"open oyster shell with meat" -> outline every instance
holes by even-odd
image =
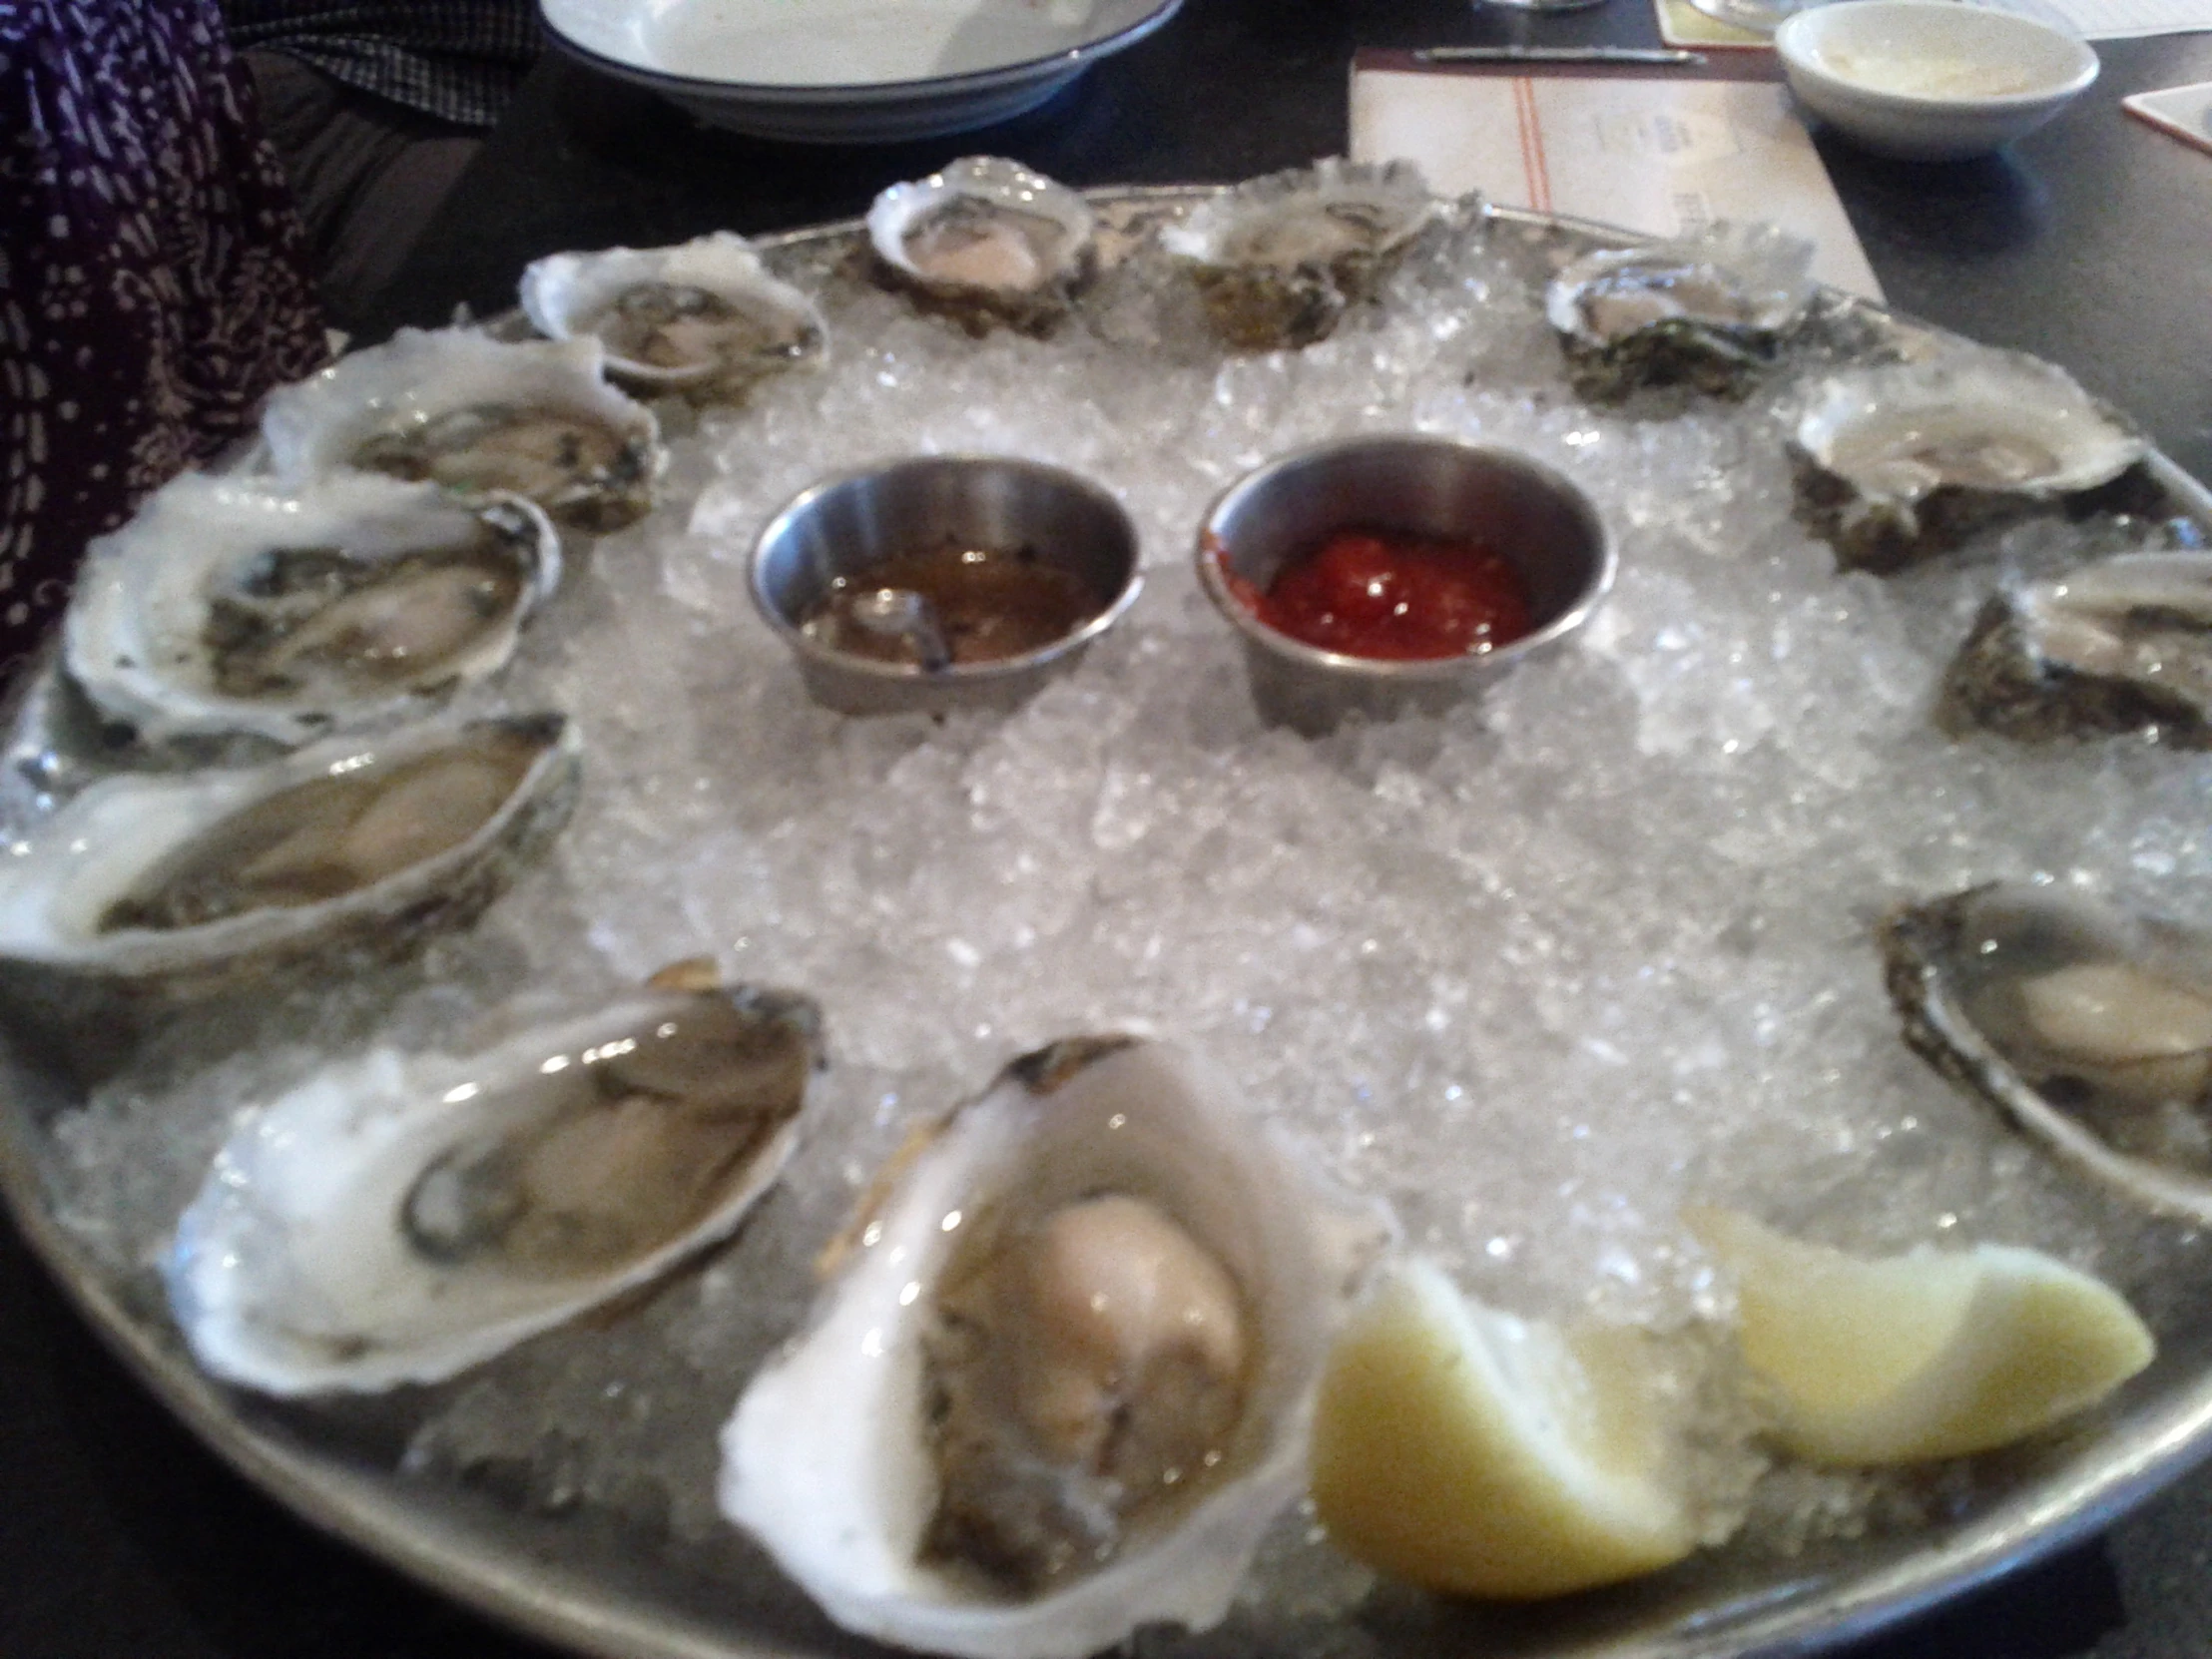
[[[533,1024],[478,1052],[458,1056],[378,1048],[330,1065],[242,1119],[183,1218],[163,1265],[175,1316],[200,1364],[216,1376],[276,1395],[361,1391],[442,1380],[652,1280],[732,1233],[781,1171],[798,1138],[808,1081],[821,1056],[820,1013],[808,998],[775,989],[718,985],[711,962],[664,969],[649,985],[587,1012]]]
[[[1175,1049],[1125,1036],[1068,1039],[1016,1061],[991,1089],[908,1146],[849,1228],[812,1326],[754,1379],[724,1432],[721,1503],[841,1626],[910,1648],[990,1659],[1076,1659],[1158,1620],[1204,1629],[1218,1623],[1265,1528],[1302,1491],[1313,1390],[1340,1313],[1387,1236],[1387,1219],[1314,1181],[1208,1068]]]
[[[1796,422],[1790,446],[1799,516],[1835,547],[1839,566],[1889,572],[1950,547],[1983,526],[2041,511],[2081,507],[2148,457],[2149,444],[2126,420],[2087,393],[2059,367],[2024,354],[1963,347],[1927,359],[1840,374],[1821,386]]]
[[[381,736],[324,740],[265,766],[189,773],[119,775],[88,788],[33,830],[0,864],[0,969],[12,990],[34,996],[76,984],[185,999],[332,965],[342,957],[395,961],[421,947],[436,930],[471,921],[567,821],[578,786],[578,739],[569,721],[549,714],[468,722],[428,721]]]
[[[2144,731],[2182,749],[2212,749],[2212,552],[2146,550],[2090,561],[2047,580],[2010,583],[1988,601],[1945,674],[1937,711],[1939,721],[1953,732],[1979,726],[2017,740],[2034,742]]]
[[[1991,884],[1902,909],[1885,921],[1881,936],[1890,993],[1902,1017],[1907,1042],[1944,1076],[1994,1105],[2014,1126],[2058,1157],[2152,1210],[2201,1223],[2212,1221],[2212,937],[2172,922],[2129,914],[2041,885]]]
[[[1181,223],[1161,227],[1158,244],[1195,279],[1214,327],[1225,340],[1244,350],[1302,347],[1331,335],[1347,308],[1375,297],[1382,281],[1427,231],[1443,223],[1444,205],[1431,195],[1416,165],[1401,160],[1378,167],[1330,158],[1311,167],[1253,179],[1199,204]]]
[[[426,480],[467,499],[503,492],[529,498],[563,528],[596,533],[619,529],[648,513],[666,457],[655,415],[603,379],[604,348],[597,337],[509,344],[470,329],[400,330],[388,343],[347,355],[311,378],[279,390],[271,398],[262,426],[272,466],[286,487],[341,469],[375,471],[411,481]]]
[[[243,733],[288,746],[345,726],[420,713],[436,699],[505,666],[527,617],[556,590],[561,570],[558,534],[540,509],[516,496],[464,504],[427,484],[408,484],[371,474],[336,473],[279,494],[255,477],[180,476],[154,495],[127,526],[93,544],[65,619],[64,658],[69,673],[101,710],[151,743]]]
[[[1686,383],[1719,396],[1745,396],[1804,319],[1817,290],[1809,276],[1813,244],[1767,225],[1720,222],[1699,236],[1589,253],[1562,269],[1547,287],[1544,309],[1564,348],[1572,381],[1581,396],[1600,401],[1617,399],[1640,387]]]
[[[643,394],[678,392],[699,401],[736,399],[766,376],[822,360],[828,333],[818,305],[803,291],[770,276],[750,243],[723,231],[674,247],[556,254],[527,267],[520,285],[520,303],[533,324],[550,339],[596,336],[605,348],[607,373]]]
[[[1033,334],[1046,334],[1066,315],[1075,292],[1090,278],[1095,263],[1096,216],[1082,195],[1002,157],[968,157],[953,162],[928,178],[890,186],[876,197],[865,220],[868,242],[878,273],[978,335],[999,322]]]

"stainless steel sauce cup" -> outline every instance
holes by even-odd
[[[1583,625],[1610,588],[1617,560],[1611,534],[1585,493],[1552,467],[1514,450],[1432,437],[1390,434],[1330,441],[1277,458],[1239,480],[1215,502],[1201,530],[1197,552],[1199,577],[1209,596],[1244,638],[1252,694],[1263,718],[1309,735],[1325,734],[1354,711],[1382,720],[1408,711],[1435,712],[1478,690],[1529,657],[1554,646]],[[1315,648],[1268,627],[1229,589],[1228,572],[1265,591],[1284,564],[1314,549],[1333,532],[1356,527],[1480,542],[1511,560],[1527,588],[1533,625],[1530,633],[1486,653],[1413,661],[1369,659]]]
[[[1138,538],[1129,517],[1105,490],[1071,472],[1009,456],[933,456],[907,459],[817,481],[781,510],[760,533],[751,560],[751,591],[758,609],[794,652],[810,696],[830,708],[855,715],[1016,706],[1052,676],[1073,666],[1086,646],[1125,613],[1140,588]],[[877,660],[811,639],[802,626],[840,578],[855,578],[890,559],[926,553],[949,544],[1006,552],[1022,549],[1075,575],[1098,601],[1094,615],[1046,647],[999,660],[937,667]]]

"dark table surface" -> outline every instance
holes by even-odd
[[[1099,66],[1046,109],[987,133],[906,146],[816,150],[706,132],[648,95],[549,56],[360,331],[370,339],[403,322],[443,323],[462,302],[481,312],[507,307],[526,261],[560,249],[676,241],[718,227],[758,233],[855,215],[881,187],[973,150],[1009,154],[1074,185],[1234,180],[1344,149],[1348,63],[1354,48],[1500,40],[1654,42],[1657,32],[1643,0],[1534,21],[1435,0],[1188,0],[1183,15],[1153,39]],[[496,1631],[297,1522],[233,1476],[127,1379],[2,1225],[0,1232],[0,1659],[517,1659],[543,1650]],[[1929,168],[1874,161],[1823,136],[1822,153],[1893,304],[1965,333],[2050,357],[2139,418],[2167,452],[2202,479],[2212,467],[2212,160],[2120,113],[2122,94],[2212,78],[2212,35],[2105,43],[2101,83],[2055,122],[1998,159]],[[2198,1473],[2109,1534],[1849,1653],[1852,1659],[2202,1659],[2212,1652],[2212,1474]]]

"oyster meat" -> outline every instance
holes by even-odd
[[[100,709],[153,743],[242,732],[289,746],[335,728],[419,712],[427,702],[498,671],[511,655],[524,620],[555,590],[561,573],[558,535],[540,510],[517,496],[457,504],[432,487],[361,474],[335,474],[290,494],[273,493],[254,480],[185,474],[156,493],[125,528],[94,542],[65,619],[66,669]]]
[[[1086,200],[1066,187],[1002,158],[970,157],[953,162],[929,178],[888,187],[872,203],[865,226],[877,270],[931,308],[942,311],[979,335],[998,322],[1041,335],[1056,325],[1093,270],[1096,219]]]
[[[1813,244],[1768,226],[1718,223],[1701,236],[1591,253],[1565,267],[1546,288],[1545,311],[1565,350],[1573,383],[1581,396],[1600,401],[1620,398],[1639,387],[1686,383],[1720,396],[1744,396],[1806,316],[1817,288],[1809,276]]]
[[[1887,920],[1881,933],[1890,993],[1901,1014],[1907,1043],[1946,1077],[1992,1103],[2017,1128],[2069,1163],[2153,1210],[2202,1223],[2212,1220],[2212,940],[2171,922],[2132,916],[2039,886],[1991,884],[1902,909]]]
[[[471,921],[567,820],[578,774],[576,734],[564,717],[549,714],[454,724],[428,722],[379,738],[325,740],[270,765],[236,770],[119,776],[88,788],[54,816],[0,867],[0,964],[33,987],[79,979],[177,997],[203,995],[351,953],[391,961],[422,946],[435,929]]]
[[[1952,731],[1976,724],[2023,742],[2154,730],[2161,740],[2186,749],[2212,749],[2212,552],[2132,552],[2091,561],[2049,580],[2011,585],[1989,600],[1945,675],[1937,718]]]
[[[607,373],[645,394],[678,390],[697,400],[735,399],[768,375],[822,359],[828,334],[820,310],[804,292],[770,276],[753,248],[742,238],[724,231],[672,248],[553,255],[526,268],[520,287],[520,303],[534,325],[551,339],[596,335],[607,349]]]
[[[1181,223],[1161,227],[1159,246],[1191,273],[1217,333],[1240,349],[1261,350],[1305,346],[1329,336],[1349,306],[1372,299],[1387,275],[1425,233],[1443,222],[1444,206],[1431,195],[1416,165],[1399,160],[1381,167],[1329,158],[1314,166],[1251,180],[1200,204]]]
[[[1389,1234],[1385,1218],[1319,1185],[1187,1054],[1127,1037],[1072,1038],[1015,1062],[993,1088],[910,1146],[849,1230],[813,1326],[753,1381],[725,1431],[721,1504],[845,1628],[913,1648],[992,1659],[1077,1659],[1162,1619],[1204,1629],[1220,1621],[1262,1532],[1303,1487],[1306,1439],[1320,1365],[1341,1312]]]
[[[220,1378],[282,1396],[439,1381],[652,1279],[732,1232],[777,1176],[795,1144],[809,1076],[820,1056],[820,1014],[806,997],[753,987],[718,988],[708,962],[666,969],[650,986],[588,1014],[531,1027],[474,1055],[404,1054],[381,1048],[335,1064],[250,1115],[234,1133],[180,1224],[164,1266],[175,1316],[201,1365]]]
[[[2122,417],[2091,397],[2059,367],[2019,353],[1964,347],[1936,357],[1839,375],[1822,386],[1796,423],[1790,446],[1799,515],[1835,547],[1840,567],[1890,572],[1956,544],[1975,529],[2038,511],[2092,505],[2095,492],[2115,483],[2147,457],[2150,446]]]
[[[604,348],[596,337],[508,345],[469,329],[401,330],[386,344],[348,355],[313,377],[278,391],[271,398],[263,428],[274,470],[290,487],[347,467],[433,483],[467,498],[497,492],[527,497],[564,528],[604,533],[634,522],[652,508],[655,482],[667,461],[654,415],[602,379]]]

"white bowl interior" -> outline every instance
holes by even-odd
[[[1793,68],[1866,94],[1916,105],[1954,108],[1994,108],[2037,103],[2078,92],[2095,78],[2098,59],[2084,42],[2036,20],[1948,0],[1853,0],[1797,14],[1777,33],[1777,49]]]
[[[1166,0],[544,0],[545,17],[555,32],[589,53],[645,74],[731,85],[798,89],[884,86],[990,73],[1083,50],[1119,35],[1161,10]]]

